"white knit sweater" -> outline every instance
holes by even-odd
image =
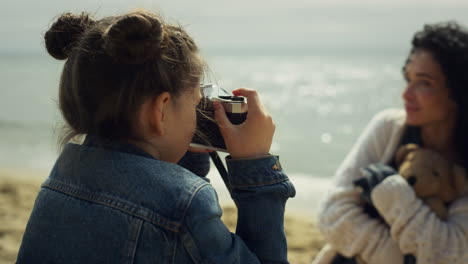
[[[337,171],[334,179],[335,183],[325,199],[319,211],[318,227],[331,247],[346,256],[360,255],[363,260],[369,264],[394,264],[403,263],[403,254],[413,254],[417,259],[418,264],[440,263],[447,264],[468,264],[468,188],[464,196],[452,203],[449,208],[449,215],[446,221],[440,220],[415,194],[413,190],[401,176],[395,175],[387,178],[374,189],[371,196],[376,208],[388,224],[390,228],[379,220],[373,219],[364,213],[362,209],[359,194],[354,187],[352,182],[361,176],[359,169],[373,163],[388,163],[393,157],[402,135],[405,118],[405,114],[403,110],[390,109],[377,114],[369,124]]]

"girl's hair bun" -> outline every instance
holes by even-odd
[[[71,13],[63,13],[57,20],[46,33],[44,37],[47,50],[50,55],[55,58],[61,60],[67,59],[70,52],[76,45],[80,38],[86,30],[95,24],[95,21],[91,18],[86,13],[82,13],[79,15],[75,15]]]
[[[163,27],[161,21],[154,15],[139,11],[141,12],[132,13],[122,16],[109,27],[104,37],[105,49],[108,54],[118,62],[129,64],[140,64],[158,56],[161,54],[161,45],[163,38]]]

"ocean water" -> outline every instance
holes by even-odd
[[[210,66],[213,78],[227,91],[239,87],[247,87],[257,89],[263,102],[273,117],[277,127],[271,152],[279,155],[283,166],[288,174],[304,178],[330,178],[372,116],[383,109],[401,106],[401,94],[404,84],[401,74],[401,67],[407,54],[397,52],[380,54],[368,54],[363,52],[346,54],[311,54],[307,53],[290,55],[272,54],[218,53],[205,56]],[[50,170],[58,154],[56,135],[61,119],[57,105],[58,83],[63,62],[52,59],[45,52],[36,54],[0,55],[0,167]]]

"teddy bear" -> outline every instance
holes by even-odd
[[[446,220],[448,216],[447,204],[453,201],[461,195],[465,187],[466,172],[463,168],[450,162],[440,154],[427,148],[422,148],[415,144],[408,144],[400,147],[396,154],[396,163],[399,169],[399,174],[406,179],[413,188],[417,197],[422,199],[441,220]]]
[[[450,162],[440,154],[432,150],[426,148],[422,148],[415,144],[407,144],[399,147],[395,156],[395,162],[398,169],[398,174],[405,178],[415,191],[416,196],[422,199],[440,219],[446,220],[448,216],[447,204],[453,201],[461,195],[465,188],[466,173],[463,168]],[[397,173],[387,165],[379,164],[372,164],[362,170],[364,177],[353,182],[361,190],[361,197],[364,203],[364,211],[374,218],[379,218],[378,211],[374,208],[370,199],[370,193],[375,186],[387,177]],[[313,263],[313,264],[354,263],[365,263],[360,257],[350,258],[345,257],[336,252],[328,243],[318,254]],[[406,254],[404,263],[415,263],[414,257]]]

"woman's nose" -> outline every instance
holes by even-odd
[[[402,98],[407,101],[413,99],[415,95],[414,96],[414,92],[410,85],[407,85],[402,94]]]

